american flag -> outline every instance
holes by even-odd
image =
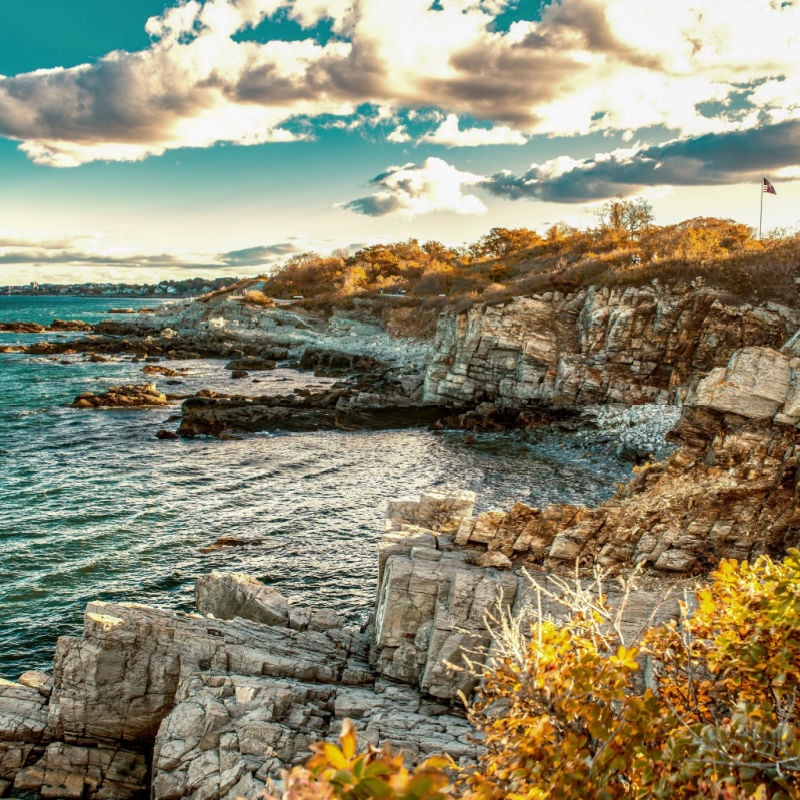
[[[763,192],[771,194],[776,195],[777,193],[774,187],[768,179],[765,176],[763,179]]]

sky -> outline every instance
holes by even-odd
[[[558,221],[582,227],[597,224],[597,208],[610,198],[647,198],[660,225],[698,216],[727,217],[757,228],[763,201],[763,231],[800,226],[800,0],[194,0],[6,0],[0,4],[0,284],[99,281],[137,282],[202,275],[260,275],[294,255],[414,238],[456,245],[475,241],[495,226],[545,229]],[[773,182],[777,195],[761,194],[763,176]]]

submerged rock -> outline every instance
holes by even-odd
[[[146,375],[161,375],[167,377],[177,377],[184,374],[189,370],[185,369],[177,370],[158,364],[148,364],[142,368],[142,372]]]
[[[236,371],[265,371],[274,370],[277,366],[276,360],[271,359],[259,356],[247,356],[227,362],[225,369]],[[288,351],[285,350],[281,351],[281,358],[286,358]]]
[[[35,323],[17,321],[15,322],[0,322],[0,333],[8,332],[13,333],[21,333],[25,334],[30,333],[44,333],[47,329],[45,326]]]
[[[50,330],[55,331],[82,332],[91,332],[94,326],[81,320],[62,320],[54,318],[50,326]]]

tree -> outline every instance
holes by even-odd
[[[519,228],[511,229],[500,227],[495,227],[470,247],[470,252],[473,258],[494,257],[503,257],[526,248],[532,247],[542,242],[541,238],[536,232],[526,228]]]
[[[452,261],[458,258],[458,252],[455,250],[435,240],[425,242],[422,246],[423,250],[431,259],[442,262],[447,262]]]
[[[639,234],[651,227],[654,221],[653,208],[645,198],[636,198],[631,200],[609,199],[596,211],[602,227],[613,232],[619,236],[636,238]]]

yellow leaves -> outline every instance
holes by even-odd
[[[386,747],[381,750],[371,747],[361,754],[357,754],[357,734],[354,726],[350,720],[344,720],[340,737],[340,747],[328,741],[312,745],[313,755],[306,766],[315,780],[314,787],[330,786],[332,793],[329,797],[344,800],[444,800],[447,796],[449,780],[446,769],[452,765],[447,759],[439,757],[430,758],[412,770],[405,768],[401,754],[394,755]],[[290,800],[316,800],[317,794],[294,793]]]
[[[691,614],[685,605],[681,620],[647,632],[641,651],[616,640],[598,612],[586,608],[558,625],[546,620],[533,625],[524,664],[509,660],[485,674],[482,693],[472,709],[472,720],[485,730],[487,751],[478,771],[467,780],[470,800],[556,796],[565,800],[612,798],[728,799],[800,797],[800,604],[800,552],[794,550],[781,565],[762,557],[753,564],[723,561],[709,586],[699,591]],[[640,652],[651,656],[658,691],[637,695],[632,680],[639,669]],[[503,698],[509,706],[501,721],[484,715],[486,709]],[[792,779],[777,777],[781,770],[791,770]]]
[[[637,660],[638,652],[637,648],[627,648],[621,645],[618,649],[614,661],[620,667],[632,671],[636,671],[640,668]]]
[[[341,750],[334,745],[329,743],[324,743],[322,746],[322,754],[329,765],[337,770],[346,770],[350,765],[349,761],[344,755]]]
[[[342,726],[342,731],[340,737],[341,747],[342,745],[341,754],[346,761],[352,759],[356,751],[357,737],[354,725],[349,719],[345,719]]]

